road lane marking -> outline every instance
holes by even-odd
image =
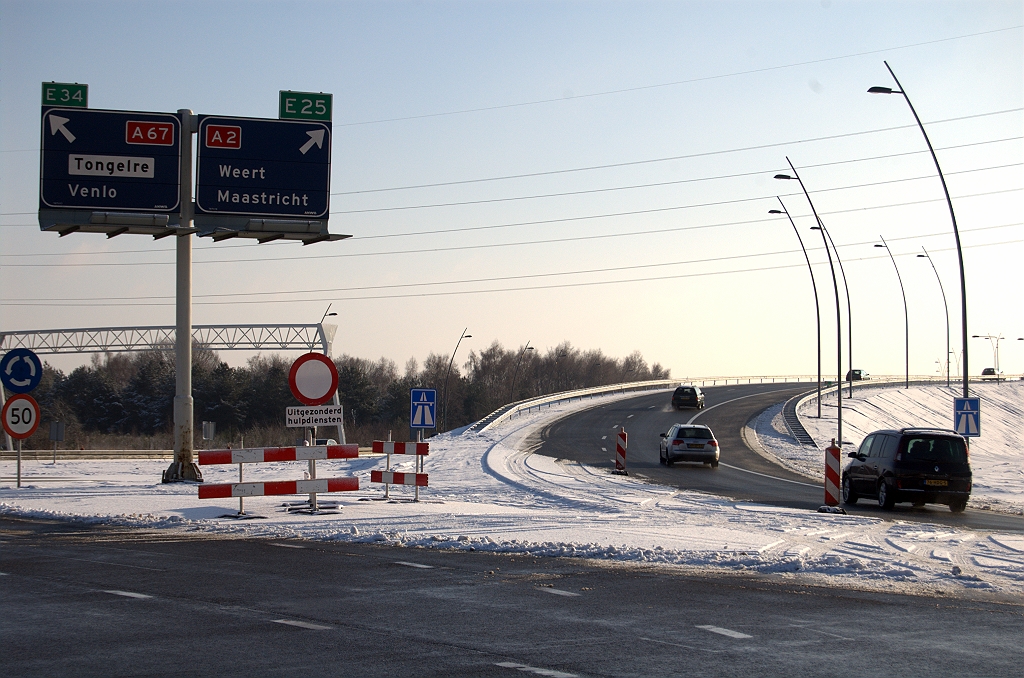
[[[162,572],[166,571],[165,569],[140,566],[120,563],[109,561],[105,561],[86,559],[67,557],[66,560],[72,560],[82,562],[86,562],[104,565],[110,565],[135,569],[140,569],[158,572]]]
[[[601,437],[602,440],[606,440],[607,439],[607,435],[605,435]]]
[[[639,637],[640,640],[660,644],[692,650],[699,650],[714,653],[722,653],[722,650],[714,650],[706,648],[696,647],[681,644],[658,640],[646,637]]]
[[[607,452],[607,448],[605,447],[603,447],[601,448],[602,452]]]
[[[617,423],[615,426],[614,424],[611,428],[614,430],[620,427],[619,426]]]
[[[631,418],[635,415],[631,414],[627,416],[627,420],[629,418]]]
[[[103,592],[108,594],[131,598],[136,599],[148,599],[154,596],[139,593],[117,590],[104,590]]]
[[[735,470],[763,477],[784,482],[795,484],[807,487],[817,488],[821,488],[822,484],[813,484],[790,480],[781,478],[767,474],[757,472],[720,462],[721,466]]]
[[[536,675],[546,676],[552,678],[578,678],[578,675],[576,674],[530,666],[513,662],[501,662],[495,664],[496,666],[514,669],[528,673],[532,673]]]
[[[329,630],[333,627],[330,626],[314,624],[312,623],[285,619],[270,620],[278,624],[287,625],[310,630]]]
[[[272,546],[285,548],[302,549],[307,548],[302,545],[291,544],[287,543],[277,543],[271,542],[270,545]]]
[[[570,597],[576,597],[582,595],[579,593],[562,590],[557,589],[549,587],[538,587],[537,591],[538,590],[552,594],[561,596]]]
[[[750,394],[731,399],[706,408],[702,409],[687,421],[687,424],[691,424],[700,416],[720,406],[734,402],[741,399],[765,395],[765,392]]]
[[[817,633],[838,639],[847,640],[851,641],[855,639],[831,633],[819,630],[812,627],[806,625],[796,624],[790,624],[791,627],[799,628]]]
[[[753,637],[753,636],[736,631],[711,625],[697,625],[696,628],[703,629],[718,634],[737,639],[748,639]]]
[[[408,567],[423,569],[433,569],[433,566],[423,564],[404,561],[396,561],[395,564],[396,564]]]

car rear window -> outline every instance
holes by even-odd
[[[905,459],[912,461],[941,462],[967,462],[967,452],[963,441],[954,438],[914,436],[906,438]]]
[[[688,428],[680,428],[676,436],[678,438],[703,439],[710,439],[713,437],[709,429],[701,427],[690,427]]]
[[[688,396],[692,396],[695,394],[694,389],[690,388],[682,388],[677,391],[677,395]]]

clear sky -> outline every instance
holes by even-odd
[[[334,93],[331,231],[355,236],[332,244],[194,242],[194,323],[203,324],[317,322],[330,303],[339,314],[335,353],[404,361],[451,351],[465,326],[473,336],[458,357],[496,341],[548,349],[563,341],[621,357],[636,349],[677,376],[813,374],[816,370],[815,311],[808,271],[790,222],[768,214],[781,194],[809,248],[821,302],[825,374],[835,373],[835,300],[825,252],[797,182],[772,180],[793,160],[838,248],[850,288],[855,366],[875,374],[901,374],[904,366],[903,304],[892,260],[874,245],[883,235],[895,256],[909,305],[911,374],[934,374],[946,348],[940,287],[920,248],[930,251],[948,297],[953,351],[959,351],[959,276],[948,210],[925,143],[902,97],[866,94],[872,85],[895,86],[882,61],[892,66],[925,123],[948,181],[961,231],[971,334],[1004,334],[1000,358],[1005,372],[1024,372],[1024,218],[1024,44],[1024,6],[1019,2],[370,2],[0,2],[0,330],[174,324],[174,242],[133,236],[41,233],[37,224],[41,81],[89,83],[89,107],[276,118],[279,89]],[[993,363],[988,341],[970,343],[972,374]],[[65,368],[85,360],[68,357],[50,361]]]

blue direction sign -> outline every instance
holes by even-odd
[[[331,141],[331,122],[200,116],[198,136],[196,206],[196,214],[246,215],[255,217],[282,218],[327,219],[329,208]]]
[[[6,353],[0,360],[0,383],[10,391],[14,393],[21,394],[30,392],[38,386],[43,372],[42,365],[38,357],[33,351],[23,348],[14,348]]]
[[[981,433],[980,420],[980,398],[975,397],[971,398],[954,398],[954,430],[961,435],[965,437],[980,437]]]
[[[152,212],[177,212],[179,200],[180,119],[174,114],[98,110],[79,108],[43,107],[42,112],[40,190],[40,209],[134,210]]]
[[[436,428],[436,389],[411,389],[411,401],[410,428]]]

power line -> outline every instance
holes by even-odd
[[[806,264],[798,263],[742,269],[633,278],[620,280],[594,281],[508,288],[370,295],[337,298],[303,299],[303,303],[332,301],[336,302],[349,301],[430,297],[561,289],[668,280],[779,270],[794,268],[803,268]],[[174,306],[174,301],[133,303],[122,301],[106,303],[84,303],[80,301],[70,302],[77,306],[81,307],[136,306]],[[244,304],[297,303],[295,299],[274,300],[258,299],[260,300],[198,301],[193,305],[233,305]],[[0,306],[35,306],[58,307],[72,305],[64,302],[56,303],[19,301],[20,302],[0,302]],[[965,246],[964,250],[968,249],[1024,243],[1024,239]],[[850,259],[847,262],[884,259],[886,255],[877,255]],[[777,252],[757,255],[738,255],[730,258],[740,258],[781,254]],[[954,248],[933,249],[933,252],[953,251]],[[859,245],[869,244],[875,241],[865,241]],[[700,261],[714,261],[706,259]]]
[[[688,79],[656,84],[609,90],[573,96],[572,99],[591,98],[663,88],[768,72],[827,62],[847,59],[928,45],[1020,29],[1021,25],[927,41],[889,48],[873,50],[832,57],[722,74]],[[567,101],[564,97],[533,100],[531,101],[441,112],[346,123],[335,123],[335,127],[369,125],[450,116],[532,106],[551,103],[563,103]]]
[[[762,223],[768,219],[760,219],[695,225],[660,229],[504,243],[491,243],[472,245],[385,251],[293,257],[271,257],[240,259],[221,259],[194,261],[194,265],[283,261],[308,261],[316,259],[335,259],[359,257],[433,253],[584,241],[590,240],[660,234],[729,226]],[[459,230],[478,230],[559,223],[667,212],[702,207],[752,202],[773,199],[773,195],[694,205],[675,206],[623,212],[512,223]],[[174,266],[174,262],[107,262],[95,263],[83,262],[79,263],[29,264],[3,264],[9,268],[46,268],[112,266]],[[918,205],[941,201],[941,197],[912,201],[821,212],[822,216],[872,210]],[[955,196],[959,200],[1020,191],[1021,187],[1008,189]],[[782,194],[790,198],[799,194]]]
[[[773,148],[853,137],[905,129],[918,129],[916,124],[903,125],[830,135],[799,140],[779,142],[717,150],[673,156],[563,169],[539,171],[535,172],[442,182],[331,193],[331,195],[353,195],[470,184],[547,176],[666,162]],[[929,125],[980,118],[1022,111],[1022,107],[933,121]]]
[[[258,292],[215,293],[193,295],[193,299],[227,298],[303,294],[317,294],[339,292],[392,289],[441,285],[467,284],[485,282],[503,282],[513,280],[626,271],[735,260],[757,257],[796,254],[802,250],[793,249],[771,252],[765,252],[688,260],[675,260],[668,262],[544,273],[451,280],[333,288],[323,288]],[[161,299],[174,299],[174,295],[159,295],[114,297],[40,298],[18,297],[21,302],[42,301],[75,301]],[[890,242],[912,240],[917,241],[927,238],[946,236],[948,231],[890,238]],[[1023,222],[965,229],[961,233],[972,233],[1018,226]],[[874,240],[853,243],[842,243],[837,246],[847,248],[874,244]],[[811,246],[808,251],[816,251],[824,248]],[[777,218],[769,218],[764,221],[781,221]]]

